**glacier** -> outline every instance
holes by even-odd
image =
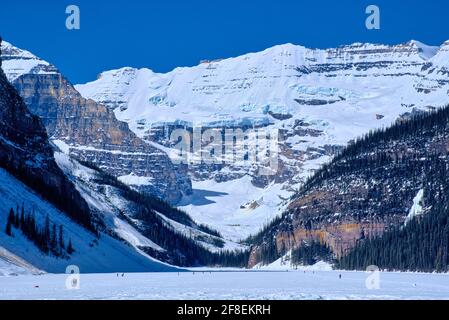
[[[166,131],[172,128],[190,128],[194,126],[235,128],[258,127],[275,128],[284,133],[285,140],[281,141],[281,170],[276,178],[261,183],[254,173],[236,165],[209,169],[199,165],[190,169],[194,192],[179,203],[198,222],[208,224],[219,230],[227,238],[238,240],[250,235],[283,210],[286,201],[313,171],[330,160],[337,151],[351,141],[372,130],[390,125],[399,119],[414,113],[428,111],[445,105],[449,99],[449,41],[439,46],[429,46],[415,40],[396,45],[359,43],[326,49],[311,49],[289,43],[233,58],[205,61],[193,67],[180,67],[163,74],[144,68],[140,69],[129,67],[102,72],[96,81],[74,86],[83,96],[104,104],[112,109],[119,120],[127,122],[130,128],[141,138],[170,152]],[[209,197],[207,201],[200,201],[206,191],[212,194],[222,191],[217,196]],[[259,200],[267,194],[272,194],[269,205]],[[247,203],[259,203],[251,208],[244,210]],[[250,196],[246,190],[252,190]]]

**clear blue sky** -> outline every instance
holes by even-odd
[[[200,60],[235,56],[249,52],[259,51],[271,46],[288,42],[316,48],[323,48],[358,42],[399,43],[414,39],[433,45],[439,45],[449,38],[449,0],[336,0],[332,1],[324,0],[162,0],[70,0],[39,0],[0,0],[0,33],[4,39],[20,47],[25,48],[56,65],[75,84],[95,79],[99,72],[124,66],[147,67],[159,72],[166,72],[178,66],[196,65]],[[65,28],[65,7],[70,4],[77,4],[81,11],[81,30],[71,32]],[[381,31],[368,31],[365,27],[365,8],[370,4],[377,4],[381,10]]]

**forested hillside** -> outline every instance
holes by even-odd
[[[330,247],[337,261],[337,267],[352,269],[363,269],[369,265],[377,265],[382,268],[393,269],[429,271],[433,270],[444,271],[448,269],[448,227],[449,149],[449,108],[445,107],[434,112],[409,115],[388,128],[371,132],[347,147],[328,164],[323,167],[312,176],[292,199],[289,209],[281,218],[269,225],[259,234],[248,240],[257,243],[249,263],[261,261],[267,262],[285,254],[288,250],[309,245],[315,241]]]

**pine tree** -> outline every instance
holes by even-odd
[[[14,215],[14,221],[13,223],[15,228],[18,229],[20,227],[19,212],[19,207],[17,207],[17,214]]]
[[[26,214],[24,207],[24,205],[22,205],[21,211],[19,216],[19,211],[15,214],[14,209],[10,209],[8,214],[6,227],[5,231],[8,236],[13,236],[12,228],[16,226],[17,221],[19,221],[17,229],[21,231],[26,238],[34,243],[42,252],[47,254],[50,252],[57,256],[64,256],[65,245],[64,238],[63,227],[61,224],[58,231],[57,225],[51,222],[48,216],[46,216],[44,226],[41,230],[37,225],[34,215],[34,208],[32,213]],[[72,244],[70,242],[70,247],[66,251],[74,252]]]
[[[58,251],[57,233],[57,229],[55,224],[52,225],[52,226],[50,238],[50,248],[53,253],[57,253]]]
[[[22,231],[23,231],[25,224],[25,214],[24,205],[22,204],[21,212],[20,221],[20,227]]]
[[[11,227],[12,225],[10,220],[8,219],[6,227],[6,234],[11,237],[12,236],[12,232]]]
[[[70,256],[73,252],[75,252],[74,248],[73,248],[71,239],[70,238],[67,248],[67,252]]]
[[[50,239],[50,222],[48,214],[45,219],[44,234],[49,241]]]
[[[10,210],[7,218],[6,233],[8,236],[12,236],[12,225],[14,224],[15,220],[15,214],[13,208],[10,208]]]
[[[58,237],[59,247],[61,252],[62,254],[62,252],[65,248],[64,238],[63,229],[63,225],[60,225],[59,228],[59,239]]]
[[[9,223],[14,224],[15,220],[15,214],[13,208],[10,208],[10,210],[8,216],[8,222],[11,222]]]

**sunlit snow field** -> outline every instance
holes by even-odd
[[[6,277],[0,277],[0,299],[193,299],[348,299],[449,299],[449,274],[384,273],[380,273],[380,290],[371,290],[366,288],[365,282],[369,274],[362,272],[310,271],[294,271],[284,272],[263,271],[241,272],[214,272],[198,271],[192,272],[157,273],[113,274],[82,274],[80,278],[80,290],[68,290],[65,285],[67,276],[49,274],[37,276],[26,275]]]

